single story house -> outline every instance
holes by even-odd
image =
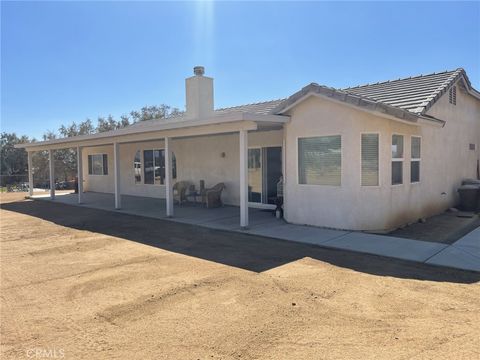
[[[441,212],[457,203],[457,189],[464,178],[478,178],[480,153],[480,93],[473,88],[464,70],[460,69],[341,89],[311,83],[287,98],[214,110],[213,79],[204,75],[204,67],[194,67],[194,76],[186,78],[186,112],[177,117],[139,122],[122,129],[89,135],[18,145],[28,151],[31,166],[31,152],[49,150],[51,159],[54,150],[75,147],[78,152],[79,203],[84,191],[115,193],[115,208],[121,208],[122,195],[165,198],[167,216],[174,216],[173,185],[180,180],[198,184],[203,179],[207,187],[223,182],[226,187],[222,194],[223,203],[240,207],[240,226],[248,227],[248,207],[272,207],[277,195],[277,184],[283,175],[283,207],[285,220],[290,223],[354,230],[387,230]],[[54,183],[54,166],[50,160],[50,183]],[[29,167],[30,190],[33,188],[32,171]],[[54,199],[56,190],[52,187],[50,196]]]

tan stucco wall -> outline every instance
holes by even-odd
[[[319,97],[311,97],[290,110],[291,120],[282,131],[249,132],[249,147],[262,146],[281,146],[284,138],[286,146],[285,219],[292,223],[304,224],[354,230],[374,230],[391,229],[440,212],[457,203],[458,199],[456,191],[462,179],[476,176],[476,163],[480,156],[480,101],[464,93],[459,86],[457,93],[457,106],[449,105],[447,92],[427,113],[448,122],[442,129],[429,125],[413,125],[387,119]],[[226,187],[223,197],[225,204],[239,205],[239,139],[238,134],[172,139],[172,147],[177,159],[177,180],[192,181],[198,189],[200,179],[205,180],[207,188],[223,181]],[[342,186],[299,185],[297,178],[297,137],[342,135]],[[113,146],[84,148],[84,174],[86,191],[114,192],[113,165]],[[163,148],[163,141],[150,142],[125,144],[120,145],[121,165],[121,193],[140,196],[165,197],[165,186],[134,184],[133,159],[137,150]],[[362,132],[375,132],[380,134],[380,185],[375,187],[361,187],[360,141]],[[404,134],[403,184],[391,186],[391,134]],[[410,185],[410,149],[411,135],[422,136],[421,182]],[[109,176],[88,176],[87,155],[92,153],[107,153],[109,161]],[[469,150],[469,143],[476,144],[476,151]],[[225,158],[220,157],[222,152],[226,154]]]
[[[386,119],[324,99],[313,97],[306,100],[291,111],[291,122],[285,126],[286,146],[286,200],[285,216],[288,222],[355,230],[373,230],[390,229],[439,212],[456,203],[457,199],[456,190],[461,180],[466,177],[474,177],[476,173],[476,161],[479,156],[478,146],[480,138],[479,102],[459,92],[457,96],[457,107],[448,103],[448,97],[444,96],[431,110],[431,114],[447,121],[445,128],[436,128],[428,125],[416,126]],[[342,135],[342,186],[299,185],[297,178],[297,137],[323,135]],[[362,132],[378,132],[380,136],[380,187],[361,187],[360,137]],[[403,184],[391,186],[391,138],[392,134],[404,134],[404,145]],[[422,140],[421,182],[410,185],[410,135],[420,135]],[[468,150],[469,143],[477,143],[477,151]]]
[[[226,204],[239,205],[239,134],[228,134],[224,135],[193,137],[185,139],[171,139],[171,146],[177,161],[177,181],[183,180],[193,182],[198,190],[200,180],[205,180],[206,187],[210,187],[220,182],[225,182],[226,188],[221,196]],[[99,147],[84,148],[83,153],[85,191],[92,191],[114,193],[113,164],[113,146]],[[140,150],[143,154],[143,149],[164,149],[164,140],[124,144],[120,144],[121,193],[129,195],[165,198],[165,189],[164,185],[135,184],[134,178],[133,161],[136,151]],[[282,146],[282,130],[263,132],[249,132],[249,146]],[[88,175],[88,162],[87,155],[96,153],[108,153],[109,172],[107,176]],[[225,152],[225,157],[221,157],[221,152]]]

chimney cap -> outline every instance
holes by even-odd
[[[203,76],[205,71],[204,67],[202,66],[195,66],[194,69],[194,74],[197,76]]]

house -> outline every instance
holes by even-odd
[[[464,178],[478,178],[480,153],[480,93],[473,88],[464,70],[460,69],[341,89],[336,89],[312,83],[285,99],[214,110],[213,79],[205,76],[203,67],[194,67],[194,76],[186,78],[186,112],[178,117],[140,122],[119,130],[95,134],[20,145],[28,151],[30,163],[32,151],[50,150],[50,160],[55,149],[75,147],[78,152],[78,176],[80,181],[78,201],[82,202],[83,191],[115,193],[115,208],[121,208],[122,195],[165,198],[166,216],[174,216],[173,184],[178,181],[188,181],[197,185],[202,179],[209,187],[221,182],[227,185],[222,195],[224,204],[240,206],[240,226],[247,228],[249,207],[272,207],[275,202],[278,181],[283,173],[284,217],[287,222],[350,230],[380,230],[391,229],[443,211],[457,203],[457,189]],[[54,178],[53,161],[50,165],[51,184]],[[51,189],[51,197],[55,198],[55,189]],[[29,173],[32,186],[31,166]]]

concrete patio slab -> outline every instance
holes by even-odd
[[[477,228],[457,241],[451,246],[465,251],[472,255],[477,256],[480,260],[480,227]]]
[[[289,224],[284,222],[281,226],[271,227],[258,226],[251,229],[248,232],[252,234],[299,242],[319,245],[338,237],[348,234],[348,232],[336,230]]]
[[[475,271],[480,272],[480,258],[454,246],[450,246],[445,249],[425,262],[429,264],[444,266],[466,270]]]
[[[122,209],[114,210],[114,194],[96,193],[85,193],[81,206],[165,220],[223,230],[240,232],[332,248],[341,249],[413,261],[458,268],[466,270],[480,271],[480,227],[465,236],[451,245],[396,237],[321,228],[309,226],[289,224],[274,217],[271,211],[249,208],[249,229],[241,229],[239,222],[240,212],[238,207],[232,206],[226,206],[219,208],[207,209],[199,204],[193,204],[175,205],[174,218],[166,218],[165,200],[124,195],[122,197]],[[55,202],[79,206],[76,194],[57,194]],[[51,201],[48,194],[43,194],[32,197],[36,199]]]
[[[390,257],[406,260],[423,262],[447,247],[448,245],[436,243],[385,236],[376,235],[364,233],[353,232],[341,237],[330,240],[321,245],[330,247]]]

